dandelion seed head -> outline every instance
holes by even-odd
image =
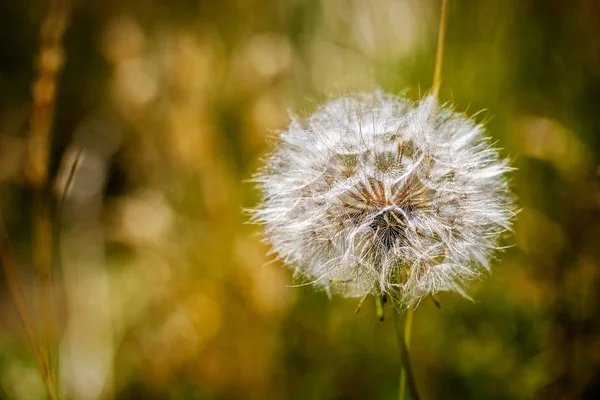
[[[299,278],[327,291],[347,297],[358,297],[367,294],[393,294],[405,305],[413,305],[425,296],[444,290],[454,290],[466,296],[465,284],[487,269],[500,235],[509,228],[513,207],[505,176],[510,168],[487,138],[484,126],[447,107],[439,107],[432,96],[415,103],[404,98],[375,91],[344,96],[327,102],[305,120],[293,118],[287,130],[283,132],[256,178],[264,197],[253,213],[254,220],[263,225],[265,238],[279,258],[293,269]]]

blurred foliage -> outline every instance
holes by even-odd
[[[259,228],[248,224],[242,209],[254,206],[260,194],[247,182],[269,149],[269,139],[288,124],[288,109],[300,114],[313,110],[326,96],[378,87],[417,99],[431,85],[439,9],[437,0],[326,0],[118,1],[75,1],[64,43],[67,65],[60,79],[52,137],[51,176],[45,195],[53,210],[58,333],[61,359],[61,389],[69,399],[396,399],[399,361],[391,319],[379,323],[370,300],[355,317],[356,300],[332,299],[307,287],[293,287],[293,277],[260,243]],[[451,0],[441,99],[486,120],[490,133],[513,161],[512,183],[522,210],[491,275],[473,285],[474,303],[451,294],[440,294],[441,310],[425,300],[416,311],[411,354],[416,378],[424,399],[571,399],[600,397],[600,71],[600,6],[596,0],[498,0],[482,2]],[[31,192],[23,177],[34,66],[40,29],[48,4],[38,0],[30,2],[3,1],[0,11],[0,204],[32,303],[36,295],[31,258]],[[44,391],[3,277],[0,284],[0,399],[43,399]]]

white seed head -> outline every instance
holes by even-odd
[[[348,297],[391,294],[405,305],[413,305],[423,297],[441,290],[455,290],[464,295],[464,284],[486,270],[500,234],[510,228],[513,206],[505,175],[511,169],[491,145],[482,125],[446,107],[438,107],[432,95],[415,104],[404,98],[376,91],[345,96],[329,101],[304,121],[294,118],[255,178],[263,193],[262,203],[253,211],[255,221],[264,225],[265,237],[276,254],[304,280],[326,290]]]

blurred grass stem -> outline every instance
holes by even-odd
[[[443,56],[444,42],[447,22],[448,4],[448,0],[442,0],[441,12],[438,33],[438,38],[436,56],[432,89],[432,93],[437,98],[441,84],[441,77],[443,62]]]
[[[37,63],[37,77],[32,86],[32,107],[29,121],[30,131],[28,162],[26,169],[26,176],[29,184],[34,193],[34,199],[32,216],[33,224],[33,262],[36,273],[36,287],[38,308],[42,315],[42,324],[41,335],[45,343],[45,350],[42,354],[49,369],[50,377],[55,383],[58,365],[56,358],[55,317],[55,303],[53,273],[53,245],[52,210],[46,195],[51,144],[51,131],[53,123],[56,98],[57,80],[64,66],[64,58],[62,42],[69,15],[69,4],[67,0],[52,0],[41,28],[40,47]]]
[[[16,307],[26,335],[28,343],[33,353],[43,381],[48,392],[49,397],[53,400],[58,399],[58,393],[55,379],[48,364],[48,360],[44,355],[43,351],[35,332],[34,320],[27,301],[24,288],[19,275],[19,269],[12,252],[9,240],[4,225],[2,216],[0,214],[0,257],[5,271],[8,288]]]

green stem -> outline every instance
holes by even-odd
[[[51,400],[56,400],[59,398],[55,379],[48,364],[48,359],[45,354],[36,332],[34,319],[29,306],[24,286],[19,275],[19,268],[15,260],[3,222],[2,216],[0,213],[0,264],[3,264],[5,273],[8,290],[15,304],[17,311],[22,323],[29,346],[33,353],[39,369],[40,374],[45,385],[49,396]]]
[[[402,320],[400,311],[395,311],[394,316],[396,323],[396,333],[401,359],[401,366],[399,390],[399,399],[404,400],[408,397],[406,397],[407,386],[413,400],[419,400],[419,397],[413,375],[409,357],[409,347],[413,321],[414,312],[412,308],[407,310],[405,320]]]

